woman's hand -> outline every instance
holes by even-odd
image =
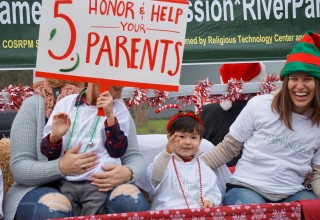
[[[62,174],[67,175],[79,175],[89,171],[93,169],[98,163],[98,159],[97,154],[93,152],[79,153],[80,148],[81,144],[79,143],[77,146],[70,149],[63,156],[60,160],[59,165],[60,170]]]
[[[113,189],[115,187],[126,182],[130,181],[132,176],[132,171],[127,167],[119,165],[105,165],[101,168],[105,171],[101,173],[96,173],[92,174],[91,179],[90,178],[92,184],[98,187],[100,192],[101,191],[106,192]]]

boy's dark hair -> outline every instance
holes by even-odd
[[[202,124],[197,117],[200,117],[197,115],[195,115],[193,111],[186,111],[189,113],[189,112],[194,114],[194,117],[189,114],[188,115],[182,115],[178,117],[172,122],[170,126],[167,130],[170,135],[172,135],[176,132],[178,131],[182,132],[195,133],[200,135],[200,139],[204,138],[203,137],[203,135],[204,129]]]

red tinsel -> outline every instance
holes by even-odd
[[[178,103],[179,103],[184,106],[188,106],[192,104],[193,103],[192,100],[192,96],[188,96],[186,95],[184,96],[179,96],[174,98],[174,100]]]
[[[200,80],[195,89],[192,95],[187,95],[175,97],[176,102],[181,104],[185,106],[189,106],[193,104],[198,108],[200,112],[204,102],[217,103],[228,100],[232,101],[239,100],[246,100],[251,98],[254,94],[242,94],[243,80],[238,81],[234,79],[229,79],[227,86],[227,94],[221,95],[210,95],[211,89],[215,82],[212,82],[207,78],[203,80]],[[0,111],[9,110],[18,111],[23,101],[34,94],[34,92],[32,88],[28,86],[24,86],[18,85],[17,86],[9,85],[8,87],[4,88],[0,94]],[[123,99],[128,107],[132,107],[140,104],[141,103],[148,103],[148,105],[152,107],[161,106],[169,97],[170,93],[162,90],[154,90],[154,96],[149,98],[147,96],[148,90],[144,89],[134,88],[133,93],[131,98]],[[265,94],[270,93],[276,89],[276,85],[273,83],[280,80],[279,76],[275,74],[269,74],[264,80],[261,84],[261,92],[258,94]]]
[[[147,94],[148,90],[144,89],[134,88],[132,97],[128,99],[124,99],[125,104],[129,107],[133,107],[139,105],[140,103],[144,103],[147,102]]]
[[[2,94],[0,97],[0,109],[1,111],[8,110],[16,111],[20,109],[21,106],[23,101],[27,98],[35,94],[32,88],[28,86],[24,86],[20,85],[16,86],[10,85],[9,86],[3,89],[1,93],[5,93],[7,97],[6,98],[8,100],[5,100],[5,97],[4,98]]]
[[[275,90],[276,89],[276,85],[275,87],[274,82],[276,82],[280,80],[280,77],[278,75],[274,74],[271,74],[267,76],[262,83],[260,88],[261,90],[260,95],[264,94],[268,94]]]
[[[196,107],[198,111],[198,114],[200,114],[202,110],[202,107],[204,103],[208,97],[210,93],[211,88],[214,83],[207,78],[203,80],[200,80],[193,93],[192,97],[192,101]]]
[[[227,94],[210,95],[211,88],[215,83],[210,81],[207,77],[207,79],[200,80],[198,84],[195,88],[192,95],[186,95],[175,97],[175,101],[180,104],[184,106],[189,106],[193,104],[195,105],[200,113],[202,107],[205,102],[214,103],[219,103],[223,101],[229,101],[233,102],[237,100],[248,100],[257,94],[243,94],[243,81],[241,80],[237,81],[237,80],[233,78],[228,81],[226,90]],[[153,97],[147,99],[147,90],[141,89],[134,89],[133,96],[129,99],[125,99],[127,106],[130,107],[137,105],[141,103],[148,103],[148,105],[152,107],[161,106],[169,97],[169,92],[162,91],[156,90]],[[278,75],[272,74],[265,78],[261,85],[261,94],[269,93],[276,89],[276,87],[273,83],[280,80]]]
[[[2,97],[2,93],[0,93],[0,111],[3,110],[4,110],[4,109],[5,103],[6,105],[3,95]]]
[[[243,82],[242,80],[237,81],[236,79],[232,78],[228,81],[227,86],[227,90],[228,94],[223,95],[221,100],[219,101],[232,101],[232,102],[239,99],[241,97],[243,89],[242,90]]]
[[[160,106],[169,98],[169,92],[168,92],[161,90],[155,90],[154,93],[154,97],[149,98],[147,101],[149,106],[153,107]]]
[[[213,103],[220,103],[220,102],[223,98],[225,96],[221,95],[209,95],[209,96],[206,101],[206,102]]]

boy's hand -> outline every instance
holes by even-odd
[[[109,91],[106,91],[101,94],[100,95],[97,100],[97,106],[98,108],[102,108],[107,118],[108,126],[112,126],[114,124],[115,120],[114,114],[113,111],[113,98],[110,93]]]
[[[169,137],[168,135],[168,141],[166,147],[166,151],[168,154],[172,154],[173,151],[176,147],[177,146],[179,145],[180,139],[179,135],[175,133],[173,135]]]
[[[213,203],[208,200],[205,200],[203,206],[203,208],[208,208],[213,207]]]
[[[70,117],[69,117],[67,113],[65,113],[61,112],[53,116],[52,125],[52,131],[50,137],[50,143],[55,143],[57,142],[66,134],[70,127],[71,123]]]

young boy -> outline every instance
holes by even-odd
[[[172,116],[167,125],[167,135],[168,141],[166,147],[160,154],[155,157],[153,164],[149,165],[147,174],[154,191],[151,210],[177,209],[186,208],[193,208],[210,207],[220,205],[222,195],[216,183],[217,178],[213,171],[198,157],[201,153],[199,148],[203,135],[203,126],[200,117],[191,111],[184,112],[180,111]]]
[[[102,172],[101,166],[107,164],[116,164],[121,165],[120,157],[126,152],[128,142],[126,134],[129,134],[129,120],[130,114],[125,105],[121,102],[113,99],[112,94],[108,91],[104,92],[100,95],[100,85],[89,83],[87,88],[82,91],[79,95],[70,95],[59,101],[56,105],[44,129],[44,137],[41,143],[41,151],[49,160],[53,160],[65,154],[73,147],[79,147],[79,153],[93,151],[99,159],[95,160],[82,159],[79,163],[82,172],[71,176],[67,176],[61,183],[60,189],[63,194],[68,197],[72,205],[73,212],[75,216],[83,215],[106,214],[105,206],[109,192],[100,192],[98,187],[91,184],[89,180],[91,173]],[[105,116],[97,116],[97,108],[102,108]]]

